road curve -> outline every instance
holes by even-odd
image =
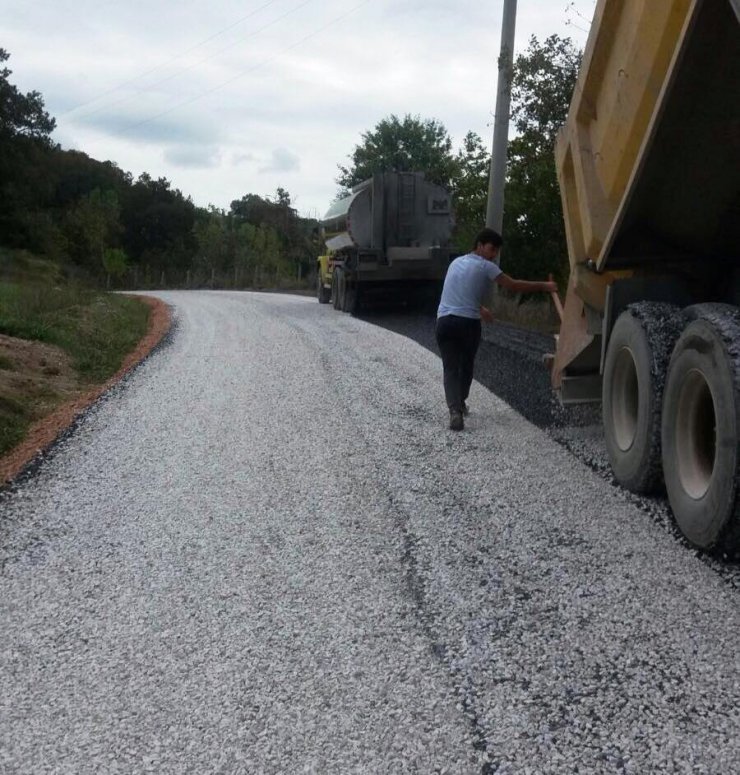
[[[293,773],[397,773],[732,772],[740,758],[740,610],[736,591],[546,434],[476,383],[471,398],[472,413],[463,434],[447,431],[439,359],[408,339],[300,297],[250,293],[159,293],[175,310],[171,340],[93,408],[34,475],[0,497],[0,773]]]

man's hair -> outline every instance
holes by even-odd
[[[502,246],[503,242],[502,236],[497,232],[490,228],[485,228],[477,234],[475,239],[474,248],[481,244],[491,244],[495,247],[498,248]]]

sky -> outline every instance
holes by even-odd
[[[391,114],[434,118],[445,126],[457,151],[467,131],[476,132],[491,147],[503,0],[208,0],[0,0],[0,44],[10,55],[11,82],[24,92],[37,90],[57,124],[53,139],[66,149],[77,149],[96,159],[112,161],[135,177],[145,171],[154,178],[164,177],[198,205],[225,209],[247,193],[273,198],[278,187],[286,189],[301,216],[321,217],[337,193],[338,164],[345,165],[362,136]],[[515,54],[524,52],[532,35],[542,40],[555,33],[584,47],[596,0],[518,0]]]

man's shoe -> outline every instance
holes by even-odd
[[[450,421],[449,428],[455,431],[459,431],[463,430],[464,426],[463,416],[461,412],[452,410],[450,412]]]
[[[463,400],[462,407],[462,413],[465,418],[469,415],[469,410],[467,404]]]

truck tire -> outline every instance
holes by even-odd
[[[323,281],[320,270],[317,274],[317,299],[320,304],[328,304],[331,300],[331,289],[325,289]]]
[[[685,310],[690,321],[677,342],[670,360],[664,395],[662,429],[663,463],[668,498],[678,526],[691,543],[703,549],[735,553],[740,549],[740,505],[738,501],[740,446],[740,309],[722,304],[699,304]]]
[[[337,278],[337,302],[336,309],[343,312],[346,311],[347,283],[347,276],[345,270],[339,268]]]
[[[347,312],[353,315],[358,314],[360,310],[360,289],[357,282],[346,276],[345,279],[345,286],[343,311]]]
[[[331,299],[332,306],[336,310],[340,310],[340,294],[341,270],[338,268],[334,268],[332,276]]]
[[[683,317],[679,309],[672,304],[653,302],[639,302],[629,306],[618,318],[610,337],[605,359],[602,389],[602,408],[606,448],[614,475],[620,484],[635,493],[649,493],[660,489],[662,485],[661,444],[661,416],[663,385],[672,349],[681,332]]]

